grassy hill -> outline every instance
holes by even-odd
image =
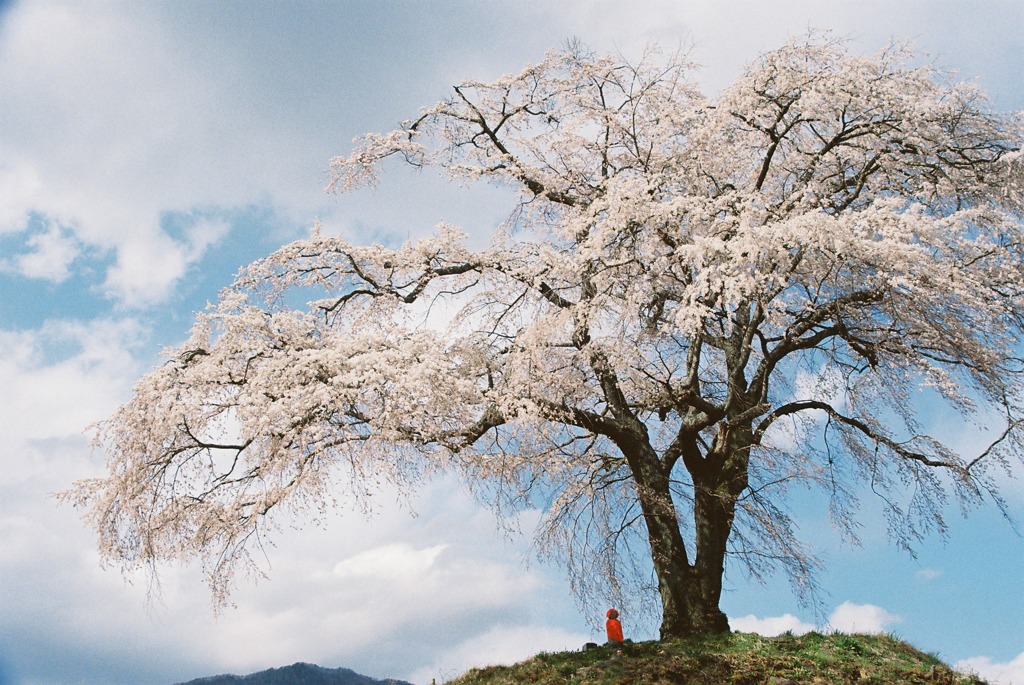
[[[890,636],[810,633],[802,636],[784,635],[772,639],[743,632],[674,642],[648,642],[629,645],[620,650],[604,647],[578,652],[542,654],[516,665],[475,669],[452,681],[448,685],[519,685],[526,682],[544,685],[631,685],[635,683],[675,685],[720,684],[747,685],[899,685],[904,684],[937,685],[986,685],[980,678],[955,672],[936,658]]]

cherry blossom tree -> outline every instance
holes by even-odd
[[[484,249],[470,249],[461,230],[442,224],[432,237],[398,247],[353,244],[318,232],[248,266],[197,321],[189,339],[135,386],[133,397],[97,430],[97,444],[109,458],[109,476],[79,483],[67,496],[86,509],[104,555],[130,568],[176,559],[202,558],[216,599],[220,601],[279,511],[317,513],[342,493],[367,496],[383,482],[407,491],[438,470],[457,473],[493,504],[540,508],[537,542],[564,563],[583,601],[626,595],[648,599],[660,613],[662,638],[729,629],[720,602],[726,560],[756,577],[783,569],[800,590],[811,586],[817,559],[796,539],[785,493],[796,483],[827,492],[831,522],[855,541],[858,494],[877,493],[896,543],[908,547],[927,533],[943,533],[950,499],[968,507],[998,498],[997,481],[1022,455],[1022,325],[1024,321],[1024,206],[1020,119],[993,113],[977,89],[920,66],[900,47],[862,58],[827,36],[813,36],[762,56],[715,99],[700,95],[684,57],[647,54],[637,64],[571,47],[494,83],[464,82],[447,98],[388,134],[368,134],[332,163],[334,191],[374,184],[384,160],[442,169],[458,182],[486,180],[519,192],[508,220]],[[939,407],[978,427],[986,445],[967,455],[930,435],[921,406]]]

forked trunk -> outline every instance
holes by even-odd
[[[662,603],[661,639],[681,638],[696,634],[729,632],[728,620],[720,606],[727,545],[734,519],[737,496],[746,488],[749,441],[749,430],[732,428],[719,435],[718,448],[700,460],[700,467],[689,469],[694,483],[695,558],[691,563],[680,529],[676,508],[671,496],[668,477],[652,449],[645,445],[626,458],[632,468],[645,521]]]
[[[687,637],[695,634],[728,632],[729,628],[726,616],[719,608],[726,544],[732,524],[732,509],[713,495],[698,496],[695,508],[697,527],[697,560],[691,564],[681,533],[676,509],[671,497],[668,478],[650,447],[627,457],[633,470],[646,526],[662,603],[662,621],[660,636],[662,640]]]
[[[721,507],[713,507],[710,516],[698,514],[698,559],[690,565],[673,506],[662,497],[651,509],[663,509],[659,512],[648,512],[650,497],[641,497],[662,603],[662,620],[660,635],[662,640],[687,637],[696,634],[729,632],[728,617],[719,609],[726,544],[732,520]]]

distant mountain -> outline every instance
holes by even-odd
[[[412,685],[404,681],[391,679],[381,680],[361,675],[349,669],[340,668],[332,669],[305,663],[297,663],[290,666],[275,668],[244,676],[230,675],[222,675],[200,678],[176,685]]]

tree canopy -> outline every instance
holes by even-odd
[[[470,249],[461,230],[444,224],[429,238],[398,247],[357,244],[318,232],[246,267],[197,320],[190,338],[136,385],[132,398],[97,430],[97,444],[109,457],[108,476],[79,483],[70,496],[85,507],[105,555],[130,567],[180,558],[203,558],[218,601],[277,509],[316,510],[329,505],[342,487],[364,495],[382,481],[409,489],[437,468],[459,473],[496,504],[541,507],[539,542],[565,563],[584,601],[630,592],[658,603],[664,637],[728,629],[719,603],[727,558],[758,577],[781,567],[801,589],[813,582],[814,555],[796,539],[786,504],[788,486],[807,482],[829,494],[831,521],[854,538],[861,482],[882,498],[892,537],[905,547],[931,531],[943,532],[950,497],[967,507],[998,496],[994,476],[1020,462],[1024,323],[1024,173],[1021,118],[993,113],[977,88],[913,63],[912,54],[895,46],[869,57],[851,55],[843,42],[816,35],[765,54],[715,98],[700,94],[685,57],[649,53],[636,63],[571,47],[494,83],[464,82],[448,97],[390,133],[362,136],[351,153],[331,161],[334,191],[377,182],[380,165],[390,158],[417,167],[440,167],[455,181],[487,180],[519,192],[507,222],[484,249]],[[987,429],[988,444],[965,455],[928,433],[921,397]]]

